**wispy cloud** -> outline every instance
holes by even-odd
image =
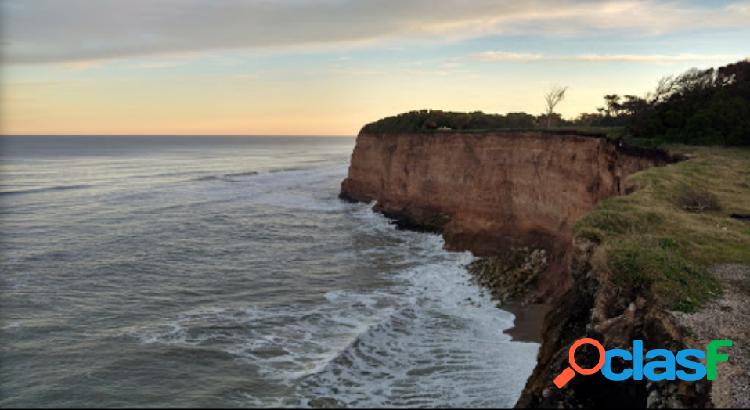
[[[61,63],[61,66],[66,69],[71,70],[80,71],[93,69],[102,67],[107,64],[107,60],[80,60],[76,61],[72,61],[66,62]]]
[[[590,54],[575,56],[573,59],[577,61],[592,62],[626,62],[649,63],[667,63],[688,62],[711,61],[731,61],[743,58],[743,56],[726,54],[702,54],[682,53],[684,54],[662,55],[617,54],[613,55]]]
[[[538,36],[577,35],[593,32],[624,30],[629,36],[650,35],[687,29],[746,27],[750,17],[750,1],[740,1],[720,4],[672,0],[614,0],[604,1],[582,0],[535,0],[524,2],[505,0],[473,0],[469,6],[462,0],[401,0],[384,6],[382,0],[286,0],[264,1],[214,0],[4,0],[0,3],[3,28],[2,61],[15,63],[63,62],[242,48],[288,49],[346,45],[361,46],[386,41],[423,41],[444,42],[493,35],[521,34]],[[535,56],[509,53],[484,56],[491,60],[528,60]]]
[[[545,55],[534,53],[524,53],[500,51],[487,51],[472,55],[476,60],[484,62],[493,62],[504,61],[523,62],[536,61],[545,59]]]
[[[148,69],[162,69],[175,67],[179,65],[179,63],[172,61],[168,62],[162,61],[157,62],[150,62],[142,63],[138,64],[137,68]]]
[[[533,53],[521,53],[501,51],[484,51],[486,52],[476,53],[469,56],[470,59],[482,62],[520,62],[553,61],[594,62],[620,62],[643,63],[662,64],[686,62],[719,61],[733,61],[742,59],[747,57],[740,54],[698,54],[694,53],[664,54],[586,54],[566,56],[560,55],[548,55]]]

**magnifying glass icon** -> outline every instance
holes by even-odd
[[[582,338],[573,343],[569,350],[568,360],[569,366],[556,376],[553,382],[558,388],[562,388],[575,377],[576,373],[587,376],[594,374],[602,368],[605,362],[605,357],[606,353],[604,348],[600,342],[594,339],[588,338]],[[577,348],[586,344],[592,345],[597,348],[599,355],[599,359],[596,365],[588,370],[580,367],[575,360],[575,355]]]

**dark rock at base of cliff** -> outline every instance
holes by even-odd
[[[451,220],[448,215],[435,211],[417,208],[401,211],[389,211],[384,209],[380,204],[376,204],[373,210],[382,214],[391,220],[394,225],[399,229],[421,232],[442,233],[444,226]]]
[[[353,197],[346,191],[343,190],[339,193],[338,198],[346,202],[353,203],[364,202],[360,200]]]
[[[524,302],[533,302],[529,300],[525,300],[530,294],[538,277],[548,269],[547,255],[545,249],[533,249],[526,247],[511,247],[502,251],[496,256],[481,258],[467,265],[467,269],[472,275],[477,284],[490,290],[493,297],[503,304],[513,300],[520,300]]]
[[[443,228],[450,220],[450,216],[439,211],[430,209],[414,208],[405,208],[401,210],[394,210],[388,209],[379,202],[373,207],[373,211],[380,213],[390,220],[399,229],[421,232],[439,233],[443,233]],[[338,196],[342,200],[346,202],[353,203],[370,202],[369,198],[353,196],[348,190],[342,189]],[[345,185],[346,180],[342,185]]]

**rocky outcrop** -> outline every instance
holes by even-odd
[[[529,378],[516,407],[521,408],[578,408],[582,407],[661,408],[702,408],[711,406],[709,382],[704,380],[691,383],[677,381],[652,383],[643,381],[611,382],[598,373],[592,376],[576,377],[563,389],[557,389],[551,382],[568,364],[568,350],[575,340],[586,337],[598,339],[606,349],[617,348],[631,349],[632,340],[644,340],[646,349],[663,348],[674,351],[686,348],[688,337],[673,315],[668,312],[644,289],[622,288],[613,283],[604,264],[603,250],[595,243],[577,236],[573,243],[570,270],[574,284],[554,305],[545,318],[543,326],[543,342],[539,352],[537,366]],[[592,368],[598,359],[598,353],[594,351],[579,351],[576,357],[577,363],[584,368]],[[613,368],[619,372],[622,368]]]
[[[601,137],[571,133],[555,133],[532,131],[487,132],[433,132],[402,134],[377,134],[361,133],[357,138],[347,178],[342,183],[341,198],[357,201],[376,201],[375,209],[397,220],[402,227],[443,232],[447,250],[469,250],[480,257],[497,255],[512,247],[526,247],[545,250],[550,267],[537,279],[536,298],[549,300],[562,294],[571,284],[567,270],[574,223],[604,198],[624,192],[623,181],[627,175],[647,167],[669,162],[670,158],[664,153],[627,148]]]
[[[511,247],[495,256],[479,258],[472,262],[466,267],[478,285],[489,290],[494,298],[501,305],[511,301],[526,304],[533,301],[526,300],[538,277],[548,269],[546,253],[544,249],[530,249],[526,247],[521,248]]]

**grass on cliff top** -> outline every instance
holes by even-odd
[[[616,284],[629,288],[649,289],[656,298],[668,308],[683,311],[693,311],[722,292],[720,284],[709,271],[711,265],[722,263],[737,263],[750,264],[750,222],[731,218],[730,214],[750,214],[750,149],[701,147],[667,146],[669,152],[689,155],[689,160],[663,167],[655,167],[630,176],[626,183],[636,189],[632,194],[607,199],[598,204],[595,210],[577,223],[576,234],[601,243],[606,252],[608,267]]]

